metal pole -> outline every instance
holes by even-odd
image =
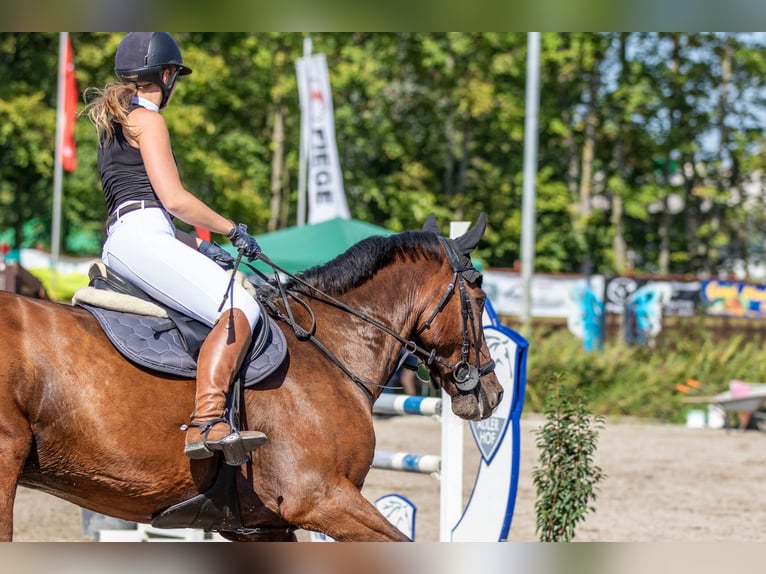
[[[57,107],[57,116],[54,165],[54,180],[51,243],[52,290],[51,297],[55,299],[57,291],[58,268],[60,252],[60,237],[62,202],[62,176],[63,132],[65,120],[64,110],[65,104],[66,52],[68,32],[60,32],[59,46],[58,84]]]
[[[306,209],[307,161],[307,151],[309,143],[305,138],[308,130],[306,125],[309,119],[302,109],[301,116],[301,133],[299,155],[299,185],[297,207],[297,226],[303,226],[306,221]],[[310,36],[304,37],[303,52],[303,57],[306,61],[306,66],[308,66],[308,58],[310,58],[312,51],[312,42]],[[306,84],[308,90],[308,82]]]
[[[540,32],[529,32],[528,37],[525,132],[522,210],[521,249],[521,271],[523,287],[522,324],[527,335],[531,329],[532,282],[534,272],[534,260],[536,209],[535,210],[538,141],[539,82]]]

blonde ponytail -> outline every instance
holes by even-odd
[[[107,85],[104,89],[88,88],[85,93],[86,106],[83,111],[94,125],[99,136],[99,140],[105,145],[110,142],[114,135],[114,122],[124,126],[127,121],[129,107],[137,91],[135,84],[115,83]]]

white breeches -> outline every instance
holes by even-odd
[[[135,210],[122,216],[107,230],[108,236],[102,250],[102,259],[106,265],[133,282],[153,297],[173,308],[212,327],[224,311],[233,307],[244,311],[253,330],[258,321],[261,309],[251,295],[235,281],[223,307],[218,310],[229,287],[231,275],[210,259],[175,238],[175,228],[170,217],[164,210],[157,208]]]

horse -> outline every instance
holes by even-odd
[[[241,466],[224,466],[220,452],[208,459],[190,460],[183,455],[184,426],[194,405],[194,380],[157,372],[128,361],[114,348],[90,312],[75,306],[0,292],[0,519],[0,541],[12,540],[14,499],[18,485],[43,491],[92,511],[138,523],[152,523],[163,513],[210,490],[224,473],[231,478],[222,495],[236,498],[239,516],[211,529],[230,541],[297,541],[296,529],[323,533],[337,541],[408,541],[361,493],[375,450],[372,407],[405,348],[426,363],[434,385],[447,391],[453,412],[467,421],[488,418],[502,399],[503,390],[495,374],[481,325],[485,295],[481,288],[481,276],[468,257],[485,231],[483,213],[472,228],[456,240],[442,237],[431,215],[422,230],[365,238],[328,263],[314,267],[282,281],[272,277],[267,307],[287,340],[288,358],[258,385],[240,390],[240,427],[264,431],[268,438]]]

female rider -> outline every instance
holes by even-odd
[[[230,287],[230,273],[224,269],[233,267],[233,258],[215,243],[210,243],[175,228],[173,218],[224,235],[251,261],[261,249],[242,223],[237,225],[212,209],[184,188],[179,176],[166,124],[160,112],[171,100],[178,77],[190,74],[192,70],[183,64],[180,50],[175,40],[166,32],[130,32],[122,39],[115,56],[115,72],[120,81],[95,91],[97,96],[88,105],[88,115],[99,133],[98,168],[108,211],[107,236],[102,253],[104,263],[165,304],[212,327],[198,355],[195,406],[186,432],[184,453],[191,459],[208,458],[217,450],[223,450],[226,457],[232,444],[251,451],[267,439],[263,433],[252,431],[233,432],[225,418],[226,393],[248,351],[260,313],[258,304],[239,284]],[[226,311],[219,311],[226,290],[230,288]]]

